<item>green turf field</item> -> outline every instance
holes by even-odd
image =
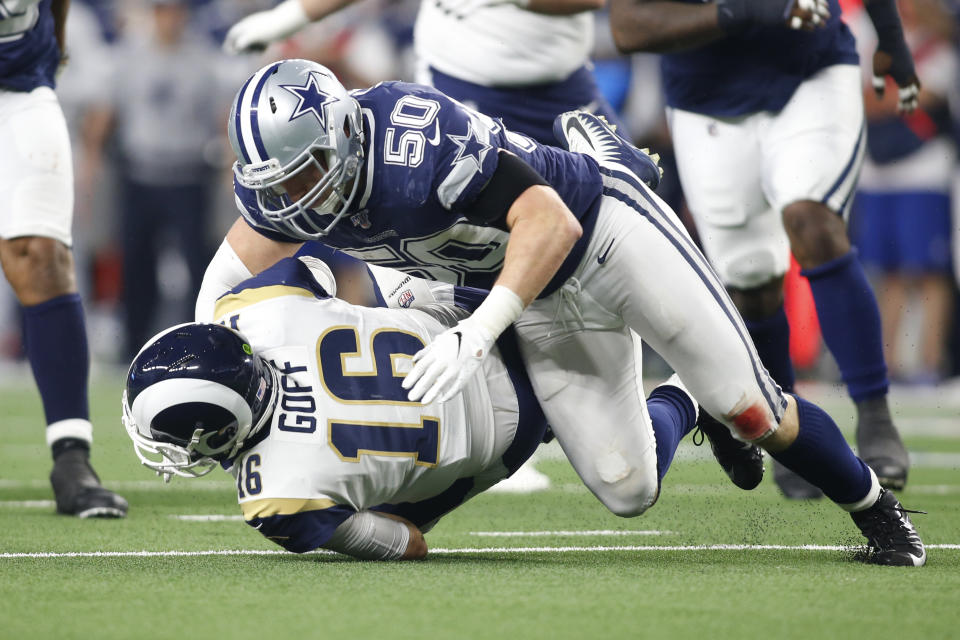
[[[960,630],[960,392],[915,397],[895,396],[898,416],[916,463],[908,490],[901,497],[906,506],[930,512],[913,518],[929,549],[927,566],[918,570],[864,566],[851,560],[859,535],[848,516],[827,502],[789,503],[779,497],[770,478],[753,493],[735,490],[705,451],[683,442],[658,504],[642,517],[626,520],[610,515],[583,487],[555,447],[548,447],[538,467],[552,478],[553,489],[532,495],[483,495],[447,517],[427,538],[432,552],[426,561],[414,563],[363,563],[332,555],[284,553],[241,522],[230,479],[220,471],[200,480],[175,479],[169,486],[140,466],[119,421],[119,378],[94,384],[95,465],[107,485],[121,492],[132,504],[127,520],[81,521],[54,515],[39,402],[28,378],[0,389],[4,418],[0,448],[0,638],[444,638],[737,638],[958,638]],[[822,390],[810,390],[844,425],[852,424],[849,401]],[[220,521],[183,516],[230,516]]]

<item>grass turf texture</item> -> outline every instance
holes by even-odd
[[[327,554],[138,557],[0,557],[0,638],[167,638],[179,636],[421,638],[755,638],[949,638],[960,634],[960,550],[930,549],[927,566],[918,570],[865,566],[853,561],[851,550],[589,550],[600,546],[801,545],[857,545],[861,540],[849,517],[827,502],[790,503],[780,498],[770,477],[753,493],[736,490],[702,448],[696,448],[684,441],[657,505],[642,517],[626,520],[610,515],[582,486],[566,462],[551,456],[537,466],[554,480],[552,490],[532,495],[483,495],[446,517],[426,538],[434,552],[420,563],[363,563]],[[132,503],[129,518],[119,521],[82,521],[54,515],[52,507],[25,506],[20,502],[52,499],[47,479],[51,463],[43,441],[41,410],[35,391],[25,383],[0,392],[6,418],[0,448],[0,549],[1,553],[279,550],[240,521],[194,522],[174,518],[186,514],[238,514],[231,482],[221,471],[191,482],[177,478],[168,486],[139,465],[119,421],[119,379],[96,382],[91,400],[95,426],[94,464],[106,484],[119,490]],[[913,518],[927,544],[960,543],[960,477],[940,459],[939,466],[916,466],[902,499],[907,506],[931,512]],[[920,401],[899,404],[895,411],[921,427],[905,440],[914,455],[957,452],[960,428],[953,434],[923,429],[924,421],[955,418],[957,408]],[[561,535],[484,537],[474,532],[599,531],[662,531],[661,535]],[[821,399],[842,425],[853,425],[849,402],[834,394]],[[554,548],[577,547],[588,550],[474,552],[483,548]]]

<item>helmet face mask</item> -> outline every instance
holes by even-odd
[[[169,480],[171,476],[198,477],[210,472],[220,462],[233,460],[250,436],[258,432],[271,417],[276,400],[276,373],[268,363],[255,354],[240,334],[221,325],[197,323],[177,326],[160,334],[147,343],[131,364],[123,397],[123,423],[134,444],[134,449],[143,464]]]
[[[363,134],[359,104],[324,66],[304,60],[287,60],[269,65],[255,73],[239,91],[233,105],[228,126],[229,138],[238,158],[233,169],[237,182],[256,193],[258,205],[265,219],[282,231],[302,240],[322,238],[346,215],[358,191],[363,148]]]

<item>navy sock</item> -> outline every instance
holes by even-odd
[[[777,311],[772,315],[759,320],[745,320],[746,326],[756,347],[759,357],[776,383],[786,392],[793,392],[795,380],[795,374],[789,351],[790,328],[782,303]]]
[[[24,341],[26,352],[39,390],[47,424],[67,419],[89,419],[87,387],[89,370],[89,353],[82,304],[78,293],[60,296],[37,305],[22,307]]]
[[[807,400],[794,396],[798,404],[799,430],[796,440],[784,451],[770,454],[775,459],[824,492],[829,499],[840,504],[852,504],[864,498],[871,488],[871,476],[868,466],[854,454],[834,421],[826,412]]]
[[[646,401],[656,439],[656,446],[658,481],[662,481],[671,463],[681,439],[695,427],[696,413],[690,398],[680,390],[669,385],[655,388]]]
[[[850,396],[856,401],[875,396],[886,394],[889,385],[882,347],[881,322],[876,299],[857,257],[856,249],[852,249],[848,254],[819,266],[800,272],[809,280],[824,341],[836,360]]]

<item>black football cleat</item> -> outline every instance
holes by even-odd
[[[553,134],[563,149],[588,155],[594,158],[601,166],[613,164],[629,169],[651,189],[656,189],[662,177],[663,171],[659,164],[659,155],[636,147],[618,135],[604,118],[586,111],[568,111],[556,117],[553,126]]]
[[[762,450],[758,446],[736,440],[727,427],[708,414],[701,407],[697,423],[698,432],[694,432],[693,441],[696,446],[702,445],[704,434],[708,440],[714,456],[732,482],[738,487],[745,490],[752,490],[760,484],[763,478],[764,470]]]
[[[775,483],[785,497],[794,500],[813,500],[823,497],[823,492],[817,487],[809,482],[793,471],[776,461],[774,461],[773,466]]]
[[[128,503],[124,498],[110,491],[102,486],[98,477],[90,465],[87,451],[76,449],[63,452],[56,458],[50,478],[54,492],[57,512],[81,518],[120,518],[125,516],[128,510]]]
[[[887,489],[901,491],[906,485],[910,464],[909,456],[890,414],[886,396],[881,396],[857,402],[858,420],[856,430],[856,438],[858,454],[875,472],[881,486]]]
[[[923,512],[904,509],[898,499],[888,490],[881,488],[877,501],[869,509],[849,514],[867,539],[867,547],[863,553],[858,554],[857,558],[865,563],[891,566],[924,566],[926,559],[926,553],[922,542],[906,513],[924,513]]]

